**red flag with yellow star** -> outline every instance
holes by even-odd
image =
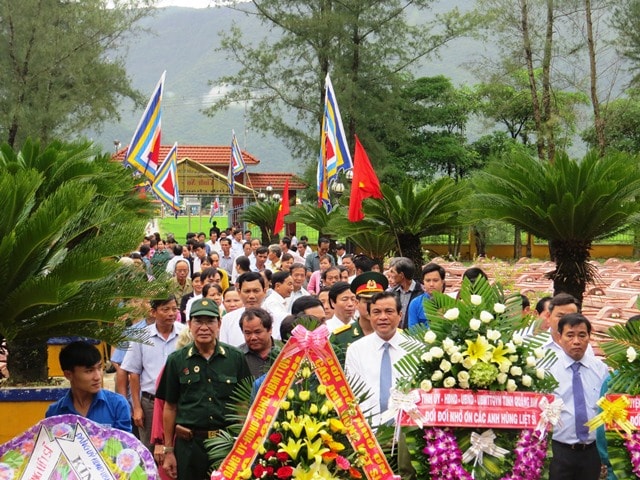
[[[289,180],[287,177],[284,187],[283,193],[276,220],[273,233],[276,234],[282,230],[284,226],[284,217],[290,213],[289,200]]]
[[[378,179],[365,151],[356,134],[355,139],[355,149],[352,186],[349,207],[348,217],[349,221],[354,222],[360,221],[365,217],[362,208],[363,200],[370,197],[379,199],[383,197]]]

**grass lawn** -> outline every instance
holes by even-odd
[[[204,216],[179,216],[177,219],[173,216],[158,219],[159,231],[163,239],[169,234],[173,234],[177,241],[181,243],[185,241],[187,232],[196,232],[194,233],[204,232],[207,238],[209,237],[209,230],[212,225],[209,222],[209,215]],[[212,219],[217,222],[217,227],[222,230],[226,229],[228,224],[227,217],[223,217],[219,216]]]

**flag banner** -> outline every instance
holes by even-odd
[[[274,234],[278,234],[283,228],[285,223],[284,219],[286,215],[290,214],[289,197],[289,177],[285,182],[283,193],[277,216],[273,232]]]
[[[324,205],[330,211],[330,203],[328,191],[328,186],[337,179],[338,172],[351,169],[353,165],[347,142],[339,109],[329,74],[327,74],[325,82],[325,101],[321,135],[321,150],[318,169],[318,206]]]
[[[228,182],[231,194],[233,194],[235,189],[234,186],[234,178],[239,174],[246,171],[246,165],[243,159],[242,153],[236,138],[235,131],[232,130],[231,154],[228,175]]]
[[[348,216],[349,221],[354,222],[360,221],[365,217],[362,208],[363,200],[370,197],[381,199],[383,195],[381,190],[379,181],[366,153],[356,134],[355,139],[355,148],[353,174]]]
[[[167,205],[175,212],[180,211],[180,203],[178,186],[177,167],[177,143],[175,143],[169,152],[158,170],[152,185],[153,192]]]
[[[159,156],[161,137],[161,104],[166,70],[162,75],[140,120],[129,146],[124,162],[125,165],[130,165],[152,182],[154,181],[159,162]]]
[[[214,200],[212,201],[211,205],[209,221],[211,224],[212,218],[220,212],[220,202],[219,197],[216,196]]]

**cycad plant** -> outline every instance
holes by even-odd
[[[271,201],[265,201],[252,204],[243,211],[240,216],[240,220],[254,224],[259,227],[261,234],[261,241],[263,245],[268,245],[272,243],[275,238],[275,234],[273,231],[277,217],[280,204],[279,202]]]
[[[450,178],[445,177],[425,186],[418,186],[411,178],[404,181],[399,192],[387,186],[381,186],[383,199],[366,199],[363,205],[365,217],[361,222],[349,223],[344,215],[330,222],[331,230],[346,236],[353,236],[357,239],[359,234],[373,234],[391,240],[392,250],[395,255],[411,258],[419,269],[424,262],[422,247],[422,237],[452,232],[460,223],[460,213],[467,190],[465,181],[457,182]]]
[[[0,335],[6,337],[9,350],[9,370],[13,383],[45,381],[47,377],[47,340],[53,336],[80,335],[113,342],[122,337],[122,328],[115,324],[124,311],[118,300],[151,294],[152,285],[145,281],[144,275],[119,266],[116,258],[135,249],[151,212],[151,203],[134,191],[135,181],[130,172],[88,143],[67,144],[55,142],[46,147],[27,141],[21,151],[14,151],[6,144],[0,148],[0,283],[3,287],[0,294]]]
[[[554,293],[564,292],[569,293],[582,300],[586,284],[594,279],[595,270],[589,262],[592,242],[614,236],[640,220],[640,174],[637,157],[622,153],[609,153],[601,158],[593,151],[580,161],[570,159],[566,153],[558,153],[554,163],[543,161],[521,152],[517,152],[494,161],[474,179],[479,193],[470,204],[479,218],[488,217],[506,222],[549,242],[550,257],[556,264],[556,269],[548,275],[554,281]]]

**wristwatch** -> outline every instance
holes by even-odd
[[[174,453],[174,447],[170,447],[164,446],[163,449],[163,454],[172,453]]]

